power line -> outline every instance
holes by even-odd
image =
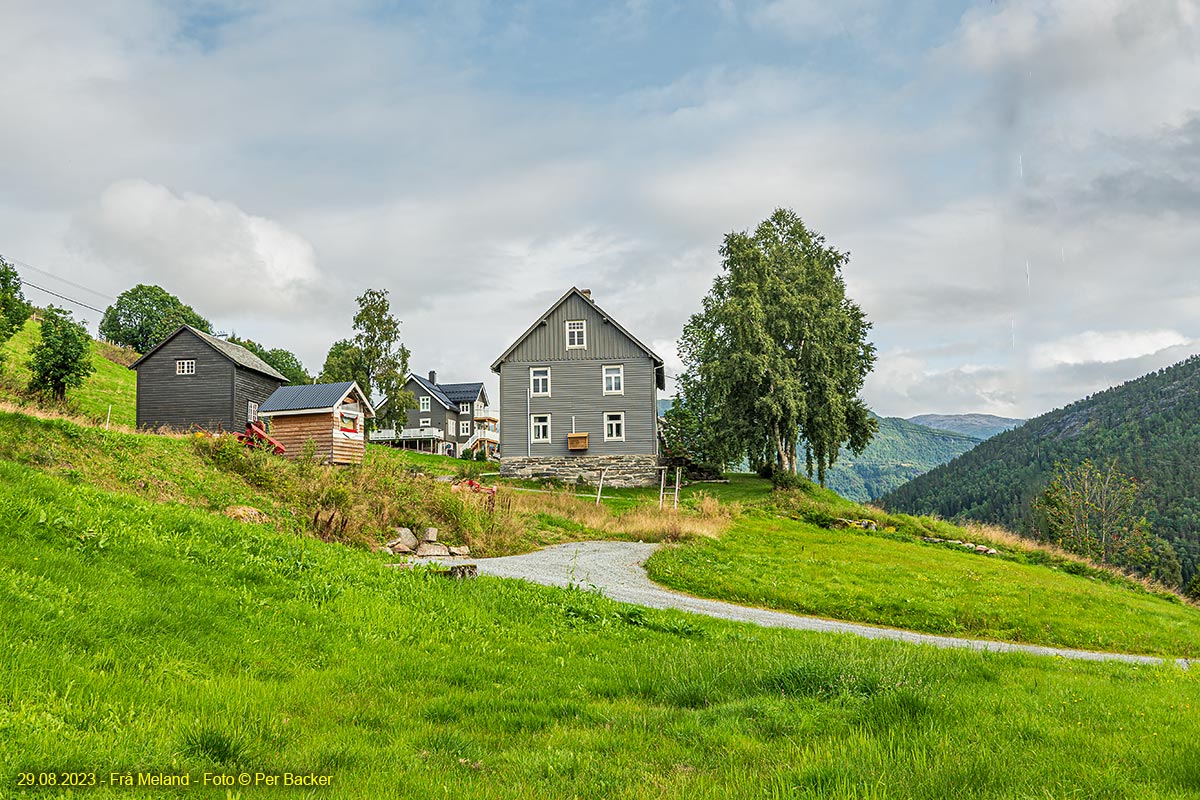
[[[62,299],[84,308],[103,314],[103,310],[96,307],[46,288],[32,283],[24,279],[20,279],[22,285],[33,288]]]
[[[116,298],[106,294],[66,279],[17,259],[13,259],[11,263],[19,266],[25,269],[31,270],[54,279],[71,286],[88,292],[108,300],[115,300]]]

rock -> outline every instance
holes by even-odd
[[[223,512],[228,517],[235,520],[252,523],[266,523],[269,519],[267,514],[255,508],[247,506],[231,506]]]
[[[989,548],[985,551],[987,555],[996,555],[998,551],[993,548]]]
[[[410,552],[415,549],[418,543],[418,539],[409,528],[406,527],[396,528],[396,537],[385,545],[394,552],[397,546],[401,546],[407,548],[406,552]]]
[[[976,552],[983,553],[987,553],[989,549],[986,545],[976,545],[974,549]]]
[[[421,542],[431,543],[437,541],[438,533],[438,528],[426,527],[421,538]]]
[[[469,557],[470,553],[469,546],[449,546],[449,551],[450,555],[460,557]]]
[[[476,564],[461,564],[451,566],[446,572],[442,573],[445,577],[456,580],[471,579],[477,577],[478,573]]]
[[[960,545],[964,543],[960,540],[948,540],[948,543],[956,545]]]
[[[450,555],[449,548],[442,544],[434,542],[421,542],[416,549],[416,557],[446,557]]]
[[[922,541],[929,543],[943,543],[944,539],[933,537],[922,537]]]
[[[388,549],[392,554],[401,555],[414,553],[415,548],[400,540],[389,545]]]
[[[975,547],[974,543],[966,542],[962,542],[964,543],[961,543],[964,548],[971,548],[973,549]]]
[[[877,524],[873,521],[868,520],[864,522],[863,527],[867,530],[872,532],[877,531]]]
[[[457,479],[451,475],[439,475],[434,479],[438,482],[443,483],[452,483]]]

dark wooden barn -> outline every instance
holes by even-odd
[[[366,446],[365,421],[375,416],[374,410],[355,381],[345,383],[302,385],[280,387],[259,408],[260,418],[267,422],[270,436],[285,448],[284,456],[294,459],[302,455],[308,442],[312,442],[315,456],[322,463],[345,464],[361,464]]]
[[[247,349],[185,325],[178,329],[131,365],[137,373],[136,421],[138,428],[188,430],[196,426],[211,430],[242,431],[248,422],[257,418],[257,409],[274,391],[287,382],[287,378]]]

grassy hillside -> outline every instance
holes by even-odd
[[[92,349],[95,372],[87,378],[83,386],[68,392],[68,408],[86,418],[104,423],[111,407],[111,425],[133,428],[136,423],[136,374],[127,368],[129,353],[98,342],[93,342]],[[11,390],[22,389],[28,384],[30,373],[26,365],[31,349],[40,339],[40,326],[31,320],[8,341],[0,346],[5,356],[0,372],[9,388],[9,399],[16,399]],[[105,355],[121,359],[124,363],[115,362]]]
[[[1175,668],[1086,663],[958,651],[754,627],[617,605],[593,594],[490,579],[454,583],[427,572],[387,569],[376,555],[182,507],[111,493],[0,460],[0,659],[0,782],[5,794],[46,798],[66,793],[20,790],[20,773],[72,772],[106,781],[112,772],[188,774],[187,788],[89,789],[88,797],[347,797],[812,798],[1191,797],[1200,783],[1200,762],[1189,756],[1200,736],[1200,673]],[[205,774],[306,773],[329,776],[329,789],[197,787]]]
[[[861,456],[843,450],[834,466],[826,473],[826,485],[844,497],[860,502],[871,501],[917,476],[951,460],[974,447],[980,440],[969,436],[931,428],[898,418],[876,418],[880,427]]]
[[[1115,458],[1121,470],[1137,479],[1144,489],[1154,532],[1172,541],[1183,563],[1185,583],[1200,567],[1200,357],[1196,357],[1032,419],[1020,427],[994,437],[950,463],[917,478],[881,499],[888,508],[913,513],[980,520],[1017,528],[1029,520],[1031,502],[1049,480],[1056,463],[1064,459],[1076,465],[1087,457],[1099,463]]]
[[[926,414],[908,418],[908,421],[935,429],[958,433],[982,440],[987,439],[1005,431],[1010,430],[1024,423],[1021,419],[1007,418],[986,414]]]

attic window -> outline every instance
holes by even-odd
[[[567,349],[586,349],[586,320],[570,320],[566,322],[566,345]]]
[[[185,360],[176,360],[176,375],[191,375],[195,374],[195,359],[187,359]]]

